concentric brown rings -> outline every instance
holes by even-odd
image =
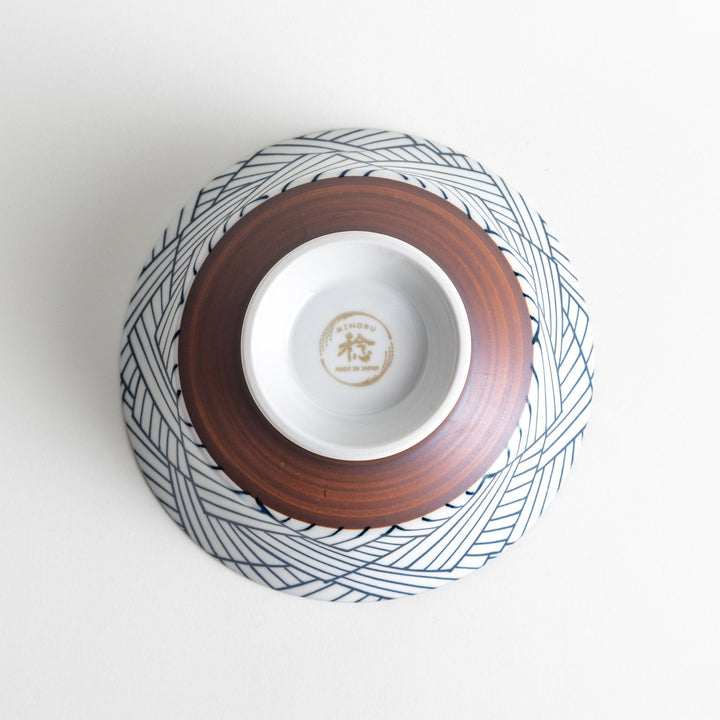
[[[304,184],[265,201],[237,222],[221,239],[201,267],[191,287],[183,313],[179,341],[179,370],[183,397],[195,429],[213,459],[240,488],[274,510],[302,521],[332,527],[359,528],[395,525],[425,515],[456,498],[482,476],[505,447],[520,418],[528,392],[531,369],[531,327],[527,306],[513,271],[491,238],[461,210],[430,192],[402,182],[370,177],[343,177]],[[322,235],[349,230],[364,230],[392,236],[416,246],[441,266],[456,286],[465,304],[472,333],[472,357],[467,383],[454,409],[438,429],[417,445],[392,457],[362,462],[346,462],[317,456],[291,443],[267,422],[253,402],[243,375],[240,357],[240,335],[246,309],[257,284],[277,261],[300,244]]]

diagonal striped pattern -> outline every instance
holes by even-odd
[[[557,492],[572,463],[584,430],[592,395],[593,351],[583,297],[567,260],[541,217],[527,206],[523,197],[471,159],[444,146],[404,134],[375,130],[336,130],[304,136],[266,148],[212,180],[178,215],[153,250],[140,275],[129,306],[121,350],[121,385],[123,409],[130,441],[147,482],[169,515],[205,550],[246,577],[273,588],[312,598],[358,602],[394,598],[433,588],[479,568],[519,538],[537,518]],[[513,268],[527,298],[533,329],[533,372],[527,405],[510,443],[489,472],[457,499],[427,516],[401,526],[355,531],[310,526],[265,508],[236,487],[213,462],[194,431],[183,402],[177,368],[177,340],[184,300],[200,265],[229,227],[262,201],[295,186],[325,178],[363,175],[383,177],[420,186],[460,208],[490,234]]]

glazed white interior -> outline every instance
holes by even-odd
[[[280,260],[260,283],[251,300],[244,321],[241,340],[242,367],[250,390],[259,409],[274,427],[297,445],[317,454],[342,460],[368,460],[389,456],[415,445],[437,428],[452,410],[465,384],[470,362],[470,329],[464,305],[451,280],[438,265],[418,249],[398,239],[374,233],[354,231],[323,236],[304,244]]]

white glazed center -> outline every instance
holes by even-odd
[[[277,263],[262,280],[252,298],[243,324],[241,350],[243,370],[254,400],[269,422],[291,441],[319,455],[344,460],[368,460],[389,456],[415,445],[437,428],[452,410],[464,386],[470,362],[470,328],[462,300],[445,272],[425,254],[402,240],[374,233],[350,231],[320,237],[300,246]]]

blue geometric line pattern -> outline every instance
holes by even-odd
[[[142,270],[128,309],[121,351],[121,386],[123,411],[132,447],[148,484],[166,511],[202,548],[244,576],[268,586],[306,597],[357,602],[394,598],[437,587],[482,566],[525,533],[556,494],[573,461],[585,427],[592,395],[593,349],[583,297],[565,255],[539,215],[530,209],[521,196],[471,158],[423,139],[394,132],[374,130],[336,130],[307,135],[266,148],[210,181],[167,229]],[[515,271],[527,300],[533,328],[533,370],[526,408],[507,447],[487,473],[459,497],[425,517],[398,526],[350,531],[309,525],[267,509],[237,488],[208,455],[190,421],[179,384],[177,340],[183,304],[198,269],[228,228],[261,202],[290,188],[325,178],[364,175],[382,177],[419,186],[457,206],[489,233]]]

